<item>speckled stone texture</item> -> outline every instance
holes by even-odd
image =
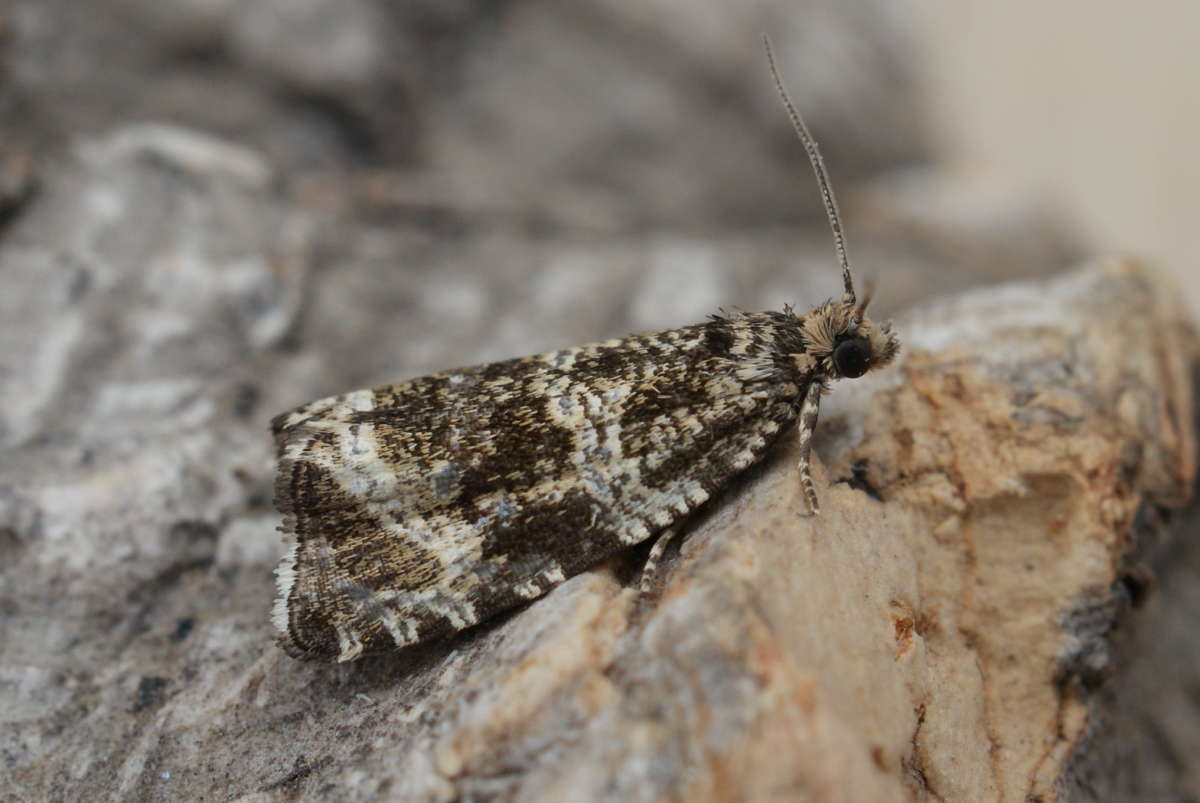
[[[87,799],[1129,800],[1200,793],[1188,759],[1200,746],[1189,690],[1197,687],[1194,514],[1180,516],[1193,480],[1192,333],[1162,280],[1137,262],[1099,262],[1053,279],[1087,252],[1043,207],[980,189],[937,167],[926,141],[903,7],[874,0],[804,4],[636,2],[460,4],[272,0],[260,3],[14,0],[0,5],[0,735],[0,798]],[[831,246],[806,162],[774,97],[756,37],[771,32],[783,72],[831,164],[858,274],[879,277],[874,311],[897,315],[904,359],[880,378],[841,384],[825,403],[816,448],[823,517],[803,519],[791,442],[712,504],[665,559],[660,593],[640,601],[633,591],[644,550],[570,580],[541,601],[449,640],[340,668],[292,662],[271,641],[272,570],[282,551],[272,499],[271,415],[327,394],[468,364],[700,320],[718,307],[808,307],[840,291]]]

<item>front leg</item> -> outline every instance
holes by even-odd
[[[812,515],[819,515],[819,504],[811,476],[810,469],[811,442],[818,421],[820,396],[824,388],[821,383],[813,381],[809,384],[800,408],[797,429],[800,452],[798,467],[801,485]]]

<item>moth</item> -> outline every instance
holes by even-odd
[[[865,315],[869,298],[856,296],[837,206],[817,145],[792,104],[764,40],[774,84],[812,164],[833,235],[844,288],[842,296],[801,315],[792,310],[716,315],[704,323],[446,372],[315,401],[276,418],[272,425],[280,456],[275,494],[289,548],[276,572],[279,590],[272,617],[281,647],[295,658],[344,661],[449,635],[536,597],[612,555],[657,535],[645,569],[647,578],[681,521],[757,461],[786,433],[796,431],[799,442],[798,480],[814,515],[819,509],[808,462],[821,397],[835,379],[857,378],[892,361],[900,346],[888,323],[877,324]]]

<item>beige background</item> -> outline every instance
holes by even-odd
[[[1107,250],[1133,251],[1163,263],[1185,283],[1193,313],[1200,313],[1200,275],[1195,258],[1200,242],[1194,199],[1200,180],[1200,120],[1196,84],[1200,66],[1200,3],[1183,0],[1060,2],[961,3],[956,0],[920,0],[918,24],[929,44],[919,49],[938,143],[961,169],[1002,182],[1014,181],[1061,207],[1095,245]]]

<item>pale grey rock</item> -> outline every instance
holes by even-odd
[[[341,668],[296,664],[273,646],[268,618],[280,545],[271,500],[270,415],[330,392],[702,318],[716,304],[754,309],[809,306],[839,291],[829,238],[808,169],[772,94],[756,35],[770,28],[793,92],[829,155],[859,273],[878,275],[881,313],[1001,278],[1031,278],[1062,269],[1081,252],[1064,228],[1023,199],[967,205],[977,194],[928,164],[903,12],[878,2],[710,7],[685,14],[678,3],[507,4],[488,10],[465,4],[304,3],[285,27],[262,23],[272,3],[13,0],[0,9],[5,35],[0,119],[6,141],[37,144],[0,178],[0,780],[17,799],[378,798],[522,797],[638,799],[669,792],[697,798],[900,798],[939,789],[982,789],[999,774],[983,761],[946,769],[944,744],[978,736],[979,712],[947,721],[931,695],[923,725],[912,709],[915,666],[935,670],[913,605],[893,607],[883,589],[911,589],[922,563],[915,527],[902,545],[880,535],[879,512],[938,505],[936,537],[950,542],[971,511],[950,487],[897,475],[900,459],[856,463],[864,435],[881,447],[898,434],[895,412],[870,410],[897,387],[844,384],[829,401],[820,449],[826,465],[828,521],[805,523],[792,508],[789,453],[738,485],[669,559],[662,598],[639,607],[630,591],[639,556],[570,580],[547,598],[456,639]],[[1107,642],[1116,605],[1101,594],[1039,609],[1040,622],[1087,622],[1053,643],[1071,684],[1123,659]],[[1116,409],[1145,440],[1146,466],[1188,451],[1182,440],[1167,448],[1152,412],[1180,388],[1154,378]],[[1138,680],[1176,756],[1193,750],[1186,719],[1166,701],[1190,680],[1182,669],[1165,690]],[[1037,383],[1085,382],[1051,359],[1011,364],[995,381],[1023,399]],[[1124,746],[1124,789],[1165,789],[1184,770],[1136,751]],[[952,302],[944,320],[905,324],[905,347],[949,350],[967,326]],[[1099,418],[1029,402],[1015,421],[1024,427],[1097,426]],[[1100,573],[1121,553],[1119,542],[1079,545],[1082,564]],[[1165,586],[1158,603],[1175,634],[1187,633],[1182,593]],[[1012,484],[1027,513],[1059,485]],[[363,48],[321,50],[322,25],[324,19]],[[1055,285],[1059,301],[1090,287],[1133,288],[1114,278]],[[1135,487],[1122,505],[1174,486],[1179,470]],[[1179,634],[1175,653],[1150,637],[1159,666],[1192,648]],[[1091,679],[1071,711],[1099,711]],[[1145,331],[1130,343],[1169,350],[1170,338]],[[1048,789],[1065,760],[1057,753],[1036,782]],[[974,692],[970,663],[947,676]],[[1110,679],[1118,721],[1134,716]],[[1012,290],[1037,311],[1040,291]],[[908,361],[906,379],[937,369]],[[1141,534],[1166,532],[1148,513]],[[1084,304],[1070,320],[1095,320]]]

